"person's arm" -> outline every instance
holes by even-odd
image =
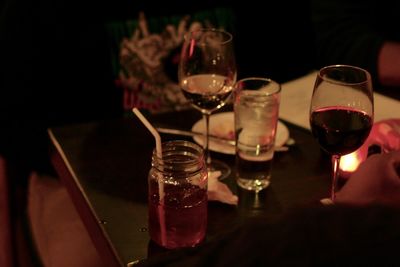
[[[379,54],[378,59],[378,75],[380,83],[384,86],[392,86],[396,87],[400,86],[400,42],[385,42],[382,47]]]

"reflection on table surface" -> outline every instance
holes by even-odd
[[[162,257],[164,251],[151,243],[147,231],[147,175],[150,168],[151,152],[155,145],[153,137],[137,118],[133,116],[124,119],[83,124],[54,128],[48,130],[54,145],[52,161],[60,177],[65,184],[97,248],[109,266],[125,266],[129,263],[149,257]],[[233,227],[244,222],[248,217],[275,215],[300,206],[317,204],[319,200],[329,194],[330,182],[330,160],[321,151],[309,131],[286,122],[291,136],[296,142],[287,152],[275,153],[271,185],[257,195],[237,187],[234,178],[234,169],[229,177],[224,181],[239,198],[238,207],[216,202],[209,202],[207,240],[227,231]],[[172,113],[168,113],[147,117],[153,123],[188,129],[201,117],[194,109]],[[211,157],[223,160],[234,168],[234,156],[214,152]],[[162,134],[163,140],[178,139],[193,140],[189,137],[185,137]]]

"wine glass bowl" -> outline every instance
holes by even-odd
[[[363,145],[368,136],[373,124],[374,109],[373,102],[373,93],[371,77],[368,71],[358,67],[346,65],[333,65],[322,68],[317,75],[312,96],[310,108],[310,124],[312,132],[314,136],[323,150],[332,156],[333,164],[333,175],[331,191],[331,200],[334,201],[337,187],[338,168],[341,156],[353,152]]]
[[[198,109],[203,113],[211,113],[223,106],[230,95],[236,80],[236,67],[231,34],[222,30],[212,29],[200,29],[186,34],[185,39],[183,44],[178,72],[178,77],[182,91],[186,98],[191,102],[194,107]]]
[[[215,29],[198,29],[185,35],[182,47],[178,70],[178,78],[183,94],[193,107],[200,111],[205,119],[206,128],[204,147],[207,159],[207,164],[210,171],[217,170],[221,171],[222,178],[226,177],[230,172],[230,168],[225,164],[211,159],[208,146],[209,124],[209,118],[212,113],[226,104],[233,90],[237,74],[232,38],[231,34],[223,30]]]
[[[225,105],[227,98],[231,95],[232,89],[232,85],[226,85],[230,82],[226,82],[224,77],[219,75],[211,74],[197,74],[199,75],[194,75],[182,80],[181,85],[184,96],[190,101],[195,108],[200,110],[203,113],[211,113]]]

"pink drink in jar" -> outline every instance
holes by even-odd
[[[170,249],[195,246],[202,241],[205,237],[207,226],[207,171],[204,160],[203,152],[202,148],[195,144],[185,141],[172,141],[163,144],[163,155],[161,160],[154,152],[152,160],[152,167],[149,173],[149,196],[148,200],[149,208],[149,230],[151,238],[154,242],[163,247]]]

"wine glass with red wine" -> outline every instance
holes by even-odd
[[[237,73],[233,46],[232,35],[224,30],[212,29],[199,29],[186,34],[182,48],[178,71],[178,77],[181,88],[185,97],[189,100],[193,107],[202,113],[206,123],[204,147],[208,169],[210,171],[221,171],[220,179],[226,178],[230,172],[229,166],[221,161],[211,160],[209,149],[209,120],[211,113],[225,105],[231,94],[236,81]]]
[[[312,133],[323,150],[332,156],[333,168],[333,176],[331,190],[331,199],[334,203],[337,189],[338,171],[341,156],[355,151],[364,143],[369,134],[373,124],[374,109],[373,100],[373,91],[371,77],[368,71],[358,67],[346,65],[332,65],[320,69],[316,78],[310,108],[310,122]]]

